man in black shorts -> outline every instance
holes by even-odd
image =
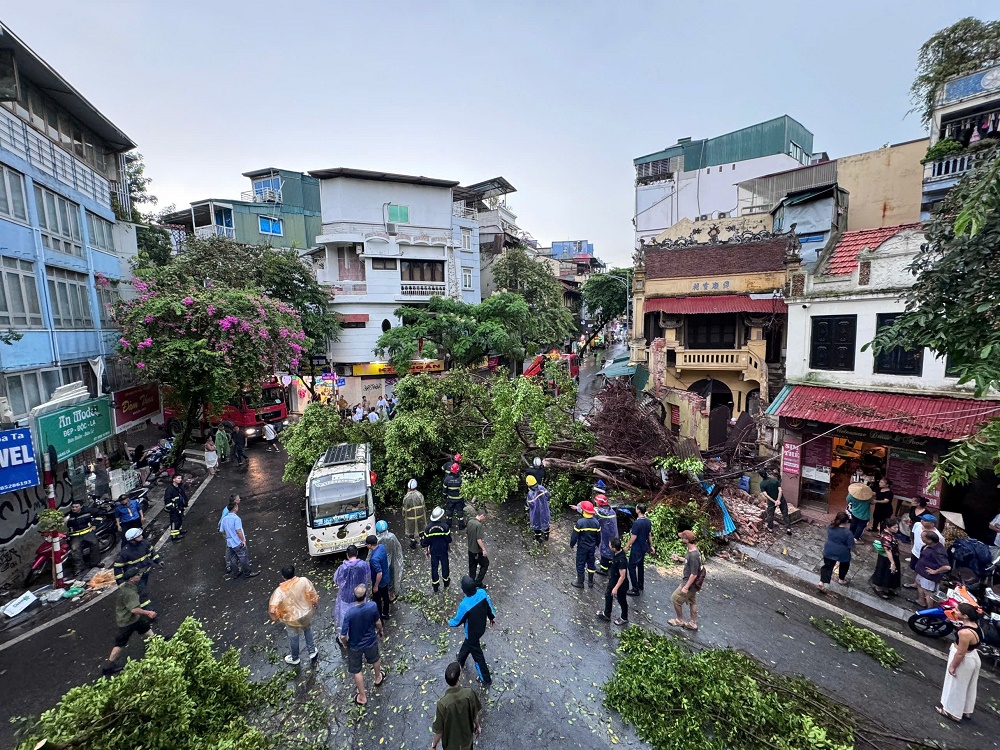
[[[115,616],[119,630],[114,642],[114,646],[102,671],[107,676],[122,670],[116,661],[128,643],[133,633],[138,633],[147,638],[152,637],[151,622],[157,617],[157,612],[141,608],[138,586],[143,571],[135,567],[127,569],[125,581],[118,590],[115,608]]]
[[[374,687],[380,687],[385,679],[381,666],[378,639],[383,634],[381,617],[378,606],[372,601],[367,600],[368,588],[362,584],[354,588],[355,606],[345,611],[341,628],[340,641],[347,647],[348,672],[352,674],[358,691],[353,700],[358,705],[366,705],[368,701],[362,671],[364,660],[373,665],[375,676]]]

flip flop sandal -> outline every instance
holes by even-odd
[[[374,687],[380,687],[386,680],[387,675],[384,672],[380,681],[376,681],[373,683]]]
[[[698,631],[699,626],[690,622],[686,622],[682,624],[683,628],[693,631]]]
[[[941,706],[936,706],[935,709],[939,714],[952,721],[957,723],[961,723],[961,719],[955,717],[946,712]]]
[[[628,621],[618,618],[614,620],[614,624],[618,626],[626,626],[629,624]]]
[[[668,624],[672,626],[679,627],[684,627],[684,622],[675,618],[671,618],[673,619],[668,620]]]
[[[360,695],[361,694],[355,694],[354,698],[353,700],[356,705],[361,706],[363,707],[367,705],[367,701],[363,703],[359,701]]]

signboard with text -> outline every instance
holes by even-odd
[[[39,475],[34,456],[31,434],[28,429],[16,429],[0,431],[0,495],[17,490],[37,485],[39,481]]]
[[[371,362],[373,363],[357,364],[353,365],[353,376],[359,376],[396,375],[396,373],[391,364],[387,363]],[[410,373],[433,372],[439,372],[444,370],[444,364],[442,360],[426,360],[412,362],[409,370]]]
[[[113,393],[115,433],[120,433],[131,427],[141,424],[161,414],[161,401],[159,387],[154,384],[145,384]]]
[[[798,475],[800,472],[801,458],[801,445],[784,442],[782,452],[782,472],[789,475]]]
[[[36,425],[41,447],[44,451],[50,446],[55,448],[58,461],[63,461],[91,447],[112,436],[111,402],[107,396],[87,401],[46,414],[37,418]]]

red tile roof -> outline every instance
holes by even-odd
[[[877,430],[949,440],[960,439],[975,432],[977,426],[992,417],[1000,416],[1000,402],[970,399],[917,396],[867,391],[859,391],[795,385],[776,411],[779,416],[813,420],[830,424],[851,425]]]
[[[786,314],[788,307],[782,298],[755,299],[743,294],[654,298],[647,298],[643,304],[643,312],[664,312],[672,314],[728,313],[744,312],[766,314]]]
[[[844,232],[826,264],[824,271],[825,275],[846,275],[852,273],[857,264],[857,258],[860,251],[864,249],[875,249],[888,239],[905,230],[919,229],[922,225],[918,223]]]
[[[784,271],[789,242],[787,237],[782,236],[774,239],[756,243],[739,245],[718,244],[714,245],[707,244],[667,249],[648,248],[644,254],[647,279],[701,277],[708,275],[715,277],[733,274],[746,274]]]

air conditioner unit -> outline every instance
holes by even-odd
[[[729,218],[729,213],[727,212],[719,212],[718,214],[718,218],[721,219]]]
[[[397,223],[387,223],[386,225],[387,233],[391,236],[397,236]]]
[[[698,221],[705,221],[709,219],[711,215],[699,215],[697,218]]]
[[[353,375],[353,369],[351,365],[337,365],[335,368],[335,372],[337,376],[342,377],[347,377]]]

